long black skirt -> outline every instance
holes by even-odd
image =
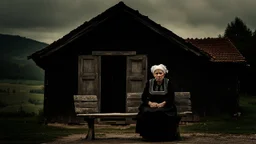
[[[136,133],[138,133],[145,139],[151,141],[163,141],[176,140],[177,138],[177,130],[181,117],[177,116],[175,109],[174,110],[158,109],[156,110],[145,106],[144,110],[140,111],[137,116],[136,129]]]

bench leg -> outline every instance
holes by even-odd
[[[88,131],[87,135],[85,139],[88,140],[94,140],[95,138],[94,123],[94,119],[92,118],[88,118],[90,119],[86,119],[88,126]]]
[[[182,140],[180,133],[180,127],[178,125],[176,133],[176,140]]]
[[[180,129],[180,122],[182,118],[183,117],[179,117],[177,122],[176,133],[176,140],[181,140]]]

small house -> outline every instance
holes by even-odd
[[[137,111],[137,105],[126,98],[131,93],[138,93],[143,91],[144,85],[147,79],[152,78],[150,67],[156,64],[165,64],[169,70],[167,77],[171,79],[177,92],[182,91],[191,93],[192,107],[194,112],[200,115],[205,113],[210,114],[214,111],[224,111],[228,103],[226,99],[235,99],[238,81],[238,75],[240,70],[244,65],[245,59],[227,38],[184,39],[145,16],[121,2],[120,2],[99,15],[84,23],[48,46],[41,50],[37,51],[27,58],[32,60],[45,71],[44,113],[49,122],[71,122],[75,119],[74,102],[73,95],[97,96],[98,105],[96,110],[88,109],[84,109],[86,113],[95,112],[133,112]],[[223,107],[219,107],[221,102]]]

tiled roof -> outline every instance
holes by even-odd
[[[188,42],[189,42],[200,49],[201,50],[207,53],[212,57],[211,61],[218,62],[244,62],[246,61],[245,58],[234,45],[228,38],[207,38],[199,39],[197,38],[193,39],[189,39],[189,38],[185,40]]]

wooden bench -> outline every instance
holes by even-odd
[[[75,95],[74,97],[75,111],[77,115],[77,117],[82,117],[87,122],[88,126],[88,132],[85,139],[90,140],[96,139],[95,138],[95,131],[94,127],[95,119],[100,118],[134,118],[137,116],[137,112],[117,113],[102,113],[98,112],[98,101],[97,96],[93,95]],[[177,107],[178,115],[182,117],[189,115],[192,115],[191,105],[190,94],[189,92],[175,92],[175,103]],[[138,107],[140,103],[137,103]],[[179,128],[177,133],[179,134]]]

